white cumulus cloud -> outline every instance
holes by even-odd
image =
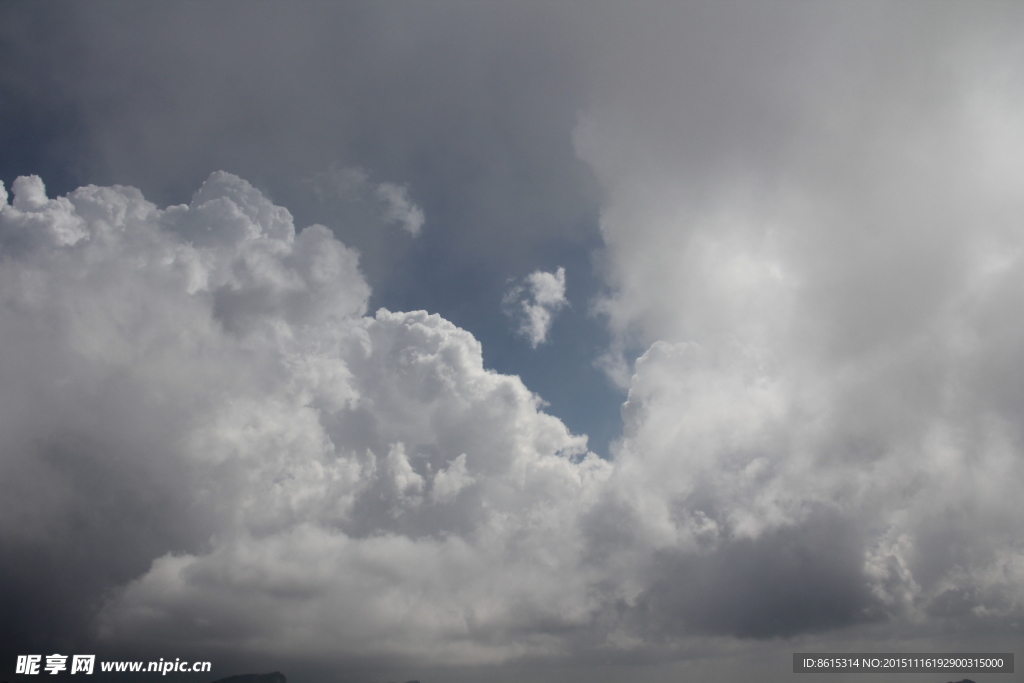
[[[572,435],[558,419],[539,411],[540,401],[519,380],[483,369],[480,345],[468,332],[426,312],[364,314],[369,291],[359,274],[356,256],[319,225],[295,232],[289,214],[238,177],[215,172],[187,205],[158,209],[130,187],[84,187],[60,199],[47,199],[40,178],[23,178],[14,184],[14,202],[0,209],[0,314],[2,430],[0,546],[28,553],[45,567],[76,551],[79,559],[64,577],[84,609],[107,600],[89,620],[105,643],[227,644],[236,650],[340,656],[403,655],[438,662],[486,662],[565,649],[558,631],[585,626],[593,608],[592,587],[579,568],[584,551],[576,528],[581,510],[592,504],[610,466],[586,451],[586,438]],[[25,578],[25,596],[55,589],[50,570]],[[559,625],[546,636],[535,625]]]

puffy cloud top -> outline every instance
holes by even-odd
[[[920,339],[826,373],[748,339],[656,342],[638,362],[624,409],[624,436],[611,463],[595,457],[517,378],[484,370],[480,345],[470,333],[427,311],[365,313],[369,293],[354,254],[320,225],[295,232],[290,214],[235,175],[215,172],[187,205],[158,209],[133,188],[89,186],[50,200],[39,178],[19,178],[0,212],[0,532],[4,555],[27,558],[3,586],[19,628],[7,635],[28,647],[63,629],[70,639],[89,632],[108,645],[156,644],[323,657],[401,656],[432,663],[496,662],[528,657],[673,650],[694,636],[773,637],[878,623],[970,618],[998,627],[1023,616],[1019,510],[1005,504],[1022,482],[1019,426],[1011,417],[1013,383],[986,394],[969,391],[1021,348],[1000,302],[1015,302],[1016,260],[985,261],[943,321],[963,334]],[[548,310],[564,304],[564,270],[528,277],[529,305]],[[933,389],[919,387],[921,363],[951,368]],[[1006,331],[982,342],[971,325]]]
[[[40,178],[20,178],[14,185],[14,201],[0,210],[3,413],[1,544],[38,558],[42,569],[5,588],[28,599],[54,587],[54,571],[104,642],[230,643],[233,648],[292,653],[413,654],[435,661],[490,661],[528,652],[556,652],[559,638],[534,634],[535,623],[585,624],[592,600],[586,585],[564,574],[584,552],[574,526],[610,469],[558,420],[539,411],[540,400],[518,380],[483,369],[480,345],[468,332],[426,312],[364,314],[369,291],[358,272],[358,258],[320,225],[295,232],[290,215],[237,176],[215,172],[187,205],[158,209],[130,187],[84,187],[60,199],[47,199]],[[38,629],[55,631],[64,614],[37,614]],[[84,567],[59,569],[73,545]],[[89,606],[115,590],[98,615]]]

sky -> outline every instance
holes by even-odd
[[[854,681],[855,675],[792,674],[793,652],[1022,652],[1024,610],[1024,10],[1017,2],[310,2],[4,2],[0,2],[0,623],[0,677],[12,681],[18,654],[96,654],[99,660],[207,659],[213,672],[167,679],[206,682],[231,674],[279,670],[294,683],[407,681]],[[973,681],[1024,681],[1020,674],[969,674]],[[902,676],[909,682],[963,679],[943,673]]]

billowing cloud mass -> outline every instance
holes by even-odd
[[[514,286],[506,293],[503,303],[509,316],[518,323],[517,332],[528,340],[534,349],[546,341],[555,317],[560,310],[568,304],[565,294],[565,269],[560,267],[554,272],[535,271],[525,278],[523,282]]]
[[[345,5],[345,60],[315,42],[314,59],[353,75],[345,88],[262,79],[302,72],[306,43],[294,38],[280,63],[260,51],[250,93],[224,111],[270,111],[252,130],[294,132],[345,111],[352,132],[273,142],[296,149],[287,170],[342,225],[297,227],[268,179],[213,172],[187,203],[160,208],[132,187],[89,185],[52,199],[38,176],[20,176],[0,198],[0,557],[1,641],[23,653],[90,650],[233,653],[343,663],[370,659],[453,666],[555,662],[560,681],[565,663],[640,663],[785,652],[811,642],[821,650],[987,649],[1024,634],[1024,322],[1024,91],[1019,10],[1008,4],[753,3],[559,6],[514,22],[519,6],[413,13]],[[621,435],[600,459],[519,378],[489,370],[479,339],[504,336],[531,357],[495,304],[510,273],[531,273],[508,289],[503,307],[529,345],[597,362],[622,392]],[[128,106],[107,118],[91,108],[146,78],[81,95],[112,173],[145,168],[147,183],[227,157],[242,165],[253,147],[218,109],[182,119],[203,143],[225,129],[231,154],[153,164],[177,139]],[[379,309],[361,267],[374,258],[380,283],[430,287],[459,316],[477,295],[494,317],[475,335],[430,311]],[[334,29],[270,4],[253,22],[305,37]],[[381,164],[365,172],[327,158],[364,140]],[[582,273],[589,257],[595,281],[567,310],[566,269]],[[210,41],[180,73],[223,74]],[[531,94],[488,108],[479,84]],[[571,188],[580,166],[592,172],[601,199]],[[537,56],[521,74],[500,71],[510,55]],[[99,50],[101,65],[121,64],[111,38]],[[186,110],[218,86],[204,74]],[[582,214],[592,216],[593,243],[578,241]],[[163,34],[157,54],[178,54],[179,42]],[[608,337],[585,335],[583,309]],[[134,36],[111,23],[98,36]],[[231,32],[231,46],[263,45]],[[380,97],[362,111],[358,94]]]
[[[1009,317],[1000,322],[986,311],[1005,302],[1022,276],[1015,262],[979,261],[939,322],[958,329],[940,344],[927,335],[832,372],[734,335],[720,342],[657,342],[639,359],[624,412],[625,434],[613,463],[598,459],[516,379],[483,369],[480,345],[469,333],[427,312],[365,314],[368,289],[359,275],[357,256],[318,225],[295,233],[290,214],[234,175],[215,172],[187,205],[158,209],[130,187],[88,187],[48,200],[39,177],[19,178],[0,214],[2,313],[4,547],[48,569],[18,576],[26,595],[39,594],[41,581],[74,584],[83,627],[107,644],[225,645],[236,651],[336,657],[403,656],[429,663],[489,663],[524,657],[649,650],[701,635],[759,638],[931,617],[1010,623],[1024,613],[1020,507],[1006,505],[1024,479],[1011,382],[992,397],[971,390],[1000,360],[1020,353]],[[1007,324],[997,348],[981,342],[971,328]],[[57,629],[57,614],[36,614],[39,629]],[[949,368],[935,379],[917,363]],[[57,560],[77,556],[73,570]]]
[[[12,204],[2,209],[3,373],[3,544],[51,564],[79,542],[90,549],[75,572],[94,576],[93,593],[77,599],[85,604],[109,596],[91,618],[101,642],[227,643],[241,650],[345,655],[406,654],[443,662],[489,661],[562,649],[558,631],[587,624],[595,601],[587,577],[563,572],[580,566],[584,548],[576,528],[610,469],[556,419],[537,410],[539,401],[518,379],[483,370],[480,346],[470,334],[426,312],[364,314],[368,290],[357,270],[357,257],[318,225],[295,233],[290,215],[236,176],[215,172],[187,205],[158,210],[134,189],[85,187],[59,199],[48,200],[39,177],[18,179]]]
[[[1022,84],[1019,71],[1000,66],[1008,54],[1020,55],[983,17],[942,16],[926,35],[915,33],[915,16],[857,15],[858,31],[845,24],[807,23],[817,9],[791,22],[788,48],[760,40],[759,12],[732,18],[731,29],[752,40],[713,77],[667,66],[699,61],[700,34],[714,35],[718,15],[697,20],[669,63],[659,46],[637,55],[617,86],[621,98],[590,111],[575,133],[580,154],[591,163],[609,195],[601,220],[612,292],[596,304],[617,339],[602,363],[630,392],[623,410],[625,429],[612,480],[624,510],[643,510],[635,545],[646,541],[658,558],[636,599],[664,629],[693,628],[758,637],[832,628],[864,621],[991,620],[1019,633],[1024,594],[1024,508],[1009,503],[1023,484],[1024,327],[1018,322],[1024,295]],[[915,78],[893,71],[891,58],[910,35],[920,49],[897,62]],[[663,100],[653,107],[634,107],[652,79],[661,84]],[[845,80],[821,82],[822,65]],[[981,35],[999,48],[978,50]],[[630,348],[644,351],[633,367]]]

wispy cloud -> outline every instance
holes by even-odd
[[[312,188],[314,193],[321,202],[328,202],[336,200],[354,204],[367,204],[371,207],[370,211],[383,223],[401,228],[414,237],[418,236],[425,222],[424,211],[411,200],[406,187],[387,182],[373,183],[364,170],[357,168],[333,168],[317,173],[307,182]]]
[[[424,223],[425,219],[423,211],[410,200],[407,189],[390,183],[379,183],[376,189],[377,196],[384,204],[383,216],[386,221],[397,224],[413,236],[418,235]]]

